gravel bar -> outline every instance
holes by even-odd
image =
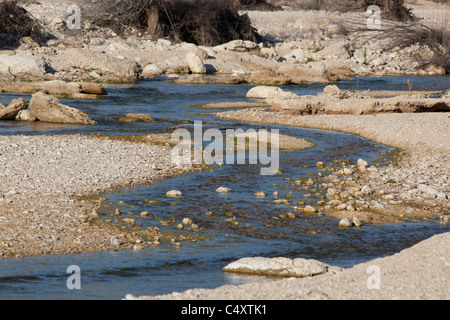
[[[117,229],[101,223],[91,223],[96,214],[96,210],[101,201],[89,201],[83,198],[116,188],[147,182],[178,173],[179,169],[171,166],[170,147],[89,137],[78,135],[69,136],[1,136],[0,144],[0,257],[21,257],[34,255],[71,253],[121,249],[131,247],[136,239],[131,238]]]

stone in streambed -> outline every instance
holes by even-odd
[[[43,122],[55,123],[70,124],[93,125],[98,123],[91,119],[88,115],[75,108],[68,107],[60,103],[56,97],[47,95],[41,91],[32,96],[29,107],[30,109],[31,116],[36,118]]]
[[[229,188],[225,187],[220,187],[216,189],[216,192],[219,193],[230,193],[231,191]]]
[[[351,221],[347,218],[343,218],[345,219],[340,220],[339,225],[341,227],[352,227],[353,225]]]
[[[0,120],[15,120],[19,112],[27,107],[28,103],[26,99],[18,98],[20,99],[15,99],[6,107],[0,109]]]
[[[182,193],[178,190],[171,190],[167,192],[166,195],[166,196],[171,197],[181,197],[182,195]]]

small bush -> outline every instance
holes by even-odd
[[[30,37],[38,43],[41,43],[43,35],[43,29],[39,22],[30,15],[24,8],[20,6],[20,0],[4,0],[0,2],[0,47],[9,46],[16,46],[22,37]]]
[[[123,34],[131,29],[139,30],[154,38],[167,38],[177,42],[182,41],[194,43],[198,45],[214,46],[237,39],[259,41],[260,37],[252,26],[249,17],[245,15],[239,15],[235,1],[228,0],[121,0],[100,0],[91,4],[91,8],[85,11],[93,13],[92,21],[99,26],[112,28],[117,34]]]

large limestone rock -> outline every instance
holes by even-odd
[[[250,41],[238,40],[234,40],[227,43],[214,47],[215,51],[224,51],[224,50],[240,52],[247,52],[258,49],[258,45],[254,42]]]
[[[128,83],[137,81],[142,71],[141,67],[137,62],[126,59],[120,59],[116,57],[90,49],[71,48],[66,50],[63,55],[65,62],[72,67],[78,69],[87,74],[94,72],[100,76],[99,80],[106,82],[119,82]]]
[[[15,80],[18,78],[30,79],[34,79],[39,78],[46,74],[50,66],[49,61],[41,56],[10,55],[0,55],[0,76],[4,78],[11,78]]]
[[[92,83],[83,83],[67,82],[60,80],[53,80],[49,81],[21,82],[8,82],[0,83],[0,87],[1,87],[8,92],[32,94],[42,91],[48,94],[59,95],[63,95],[73,97],[78,97],[82,98],[91,95],[95,96],[107,94],[106,90],[101,85]]]
[[[26,108],[28,104],[27,100],[20,98],[19,99],[15,99],[6,107],[0,108],[0,120],[15,120],[16,117],[20,111]]]
[[[31,118],[32,116],[43,122],[70,124],[93,125],[98,124],[89,117],[89,116],[77,109],[63,105],[59,101],[56,97],[47,95],[42,92],[40,92],[33,95],[29,106]]]
[[[152,79],[158,77],[164,72],[158,65],[154,64],[147,64],[143,69],[142,74],[141,72],[141,77],[145,79]]]
[[[188,52],[186,55],[186,64],[189,69],[192,73],[199,74],[206,74],[206,68],[201,58],[196,54],[192,52]]]
[[[332,43],[321,49],[316,52],[309,54],[309,57],[317,61],[322,60],[328,60],[341,58],[342,59],[350,59],[350,54],[348,49],[346,48],[350,45],[347,44],[345,40],[340,40]]]
[[[317,260],[300,258],[292,259],[283,257],[271,258],[256,257],[254,258],[244,258],[230,264],[223,268],[223,272],[241,273],[261,275],[266,276],[289,277],[305,277],[319,275],[327,272],[330,266]]]
[[[247,92],[246,97],[246,98],[251,99],[272,99],[277,97],[281,97],[286,99],[289,98],[299,98],[299,96],[293,93],[285,91],[278,87],[272,86],[257,86],[252,88]]]
[[[323,63],[313,62],[306,65],[284,65],[280,66],[277,72],[291,78],[292,83],[297,84],[311,84],[315,83],[322,84],[328,84],[339,80],[339,78],[330,73],[326,67]]]
[[[450,99],[436,98],[427,98],[408,95],[401,95],[383,99],[376,99],[369,96],[364,96],[364,93],[348,92],[341,91],[337,86],[327,86],[323,93],[313,96],[287,96],[287,94],[279,93],[272,98],[265,101],[270,103],[272,110],[294,115],[325,114],[343,114],[362,115],[382,113],[412,113],[427,112],[450,111]]]

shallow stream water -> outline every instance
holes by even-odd
[[[221,110],[195,108],[190,105],[226,101],[246,101],[245,94],[252,87],[245,85],[179,85],[159,79],[132,85],[109,86],[107,99],[92,101],[73,101],[61,99],[61,102],[85,111],[100,124],[93,126],[66,126],[31,123],[0,122],[0,135],[19,134],[97,134],[132,135],[155,133],[171,133],[175,127],[189,127],[194,120],[203,121],[205,128],[280,129],[280,133],[307,139],[315,144],[314,148],[298,151],[282,151],[280,155],[280,169],[283,174],[261,177],[259,165],[225,165],[161,180],[149,185],[134,186],[99,196],[106,198],[100,212],[102,218],[111,217],[116,207],[132,214],[143,228],[157,226],[164,230],[158,222],[162,219],[173,219],[179,223],[186,216],[204,229],[199,232],[201,239],[195,242],[184,241],[180,248],[164,242],[158,247],[135,251],[130,250],[72,255],[48,256],[0,260],[0,299],[121,299],[128,293],[136,295],[158,295],[195,288],[212,288],[227,284],[239,284],[258,280],[258,277],[230,275],[221,271],[225,265],[242,257],[255,256],[273,257],[278,256],[312,258],[334,265],[345,267],[397,252],[435,234],[448,231],[448,226],[440,225],[438,221],[405,222],[388,225],[365,225],[361,228],[344,229],[338,227],[336,219],[318,215],[304,215],[296,219],[278,219],[279,215],[292,210],[290,205],[274,205],[272,193],[277,191],[280,199],[290,195],[293,201],[315,201],[318,197],[304,198],[306,191],[300,189],[289,180],[303,179],[319,172],[315,162],[329,163],[336,159],[355,161],[362,157],[371,164],[383,164],[382,155],[391,149],[355,135],[319,130],[240,123],[218,119],[210,114]],[[443,90],[450,87],[450,76],[436,77],[377,77],[363,78],[338,84],[341,89],[367,90],[408,90],[407,79],[413,84],[415,90]],[[81,268],[82,290],[69,290],[65,284],[69,276],[66,271],[72,264]],[[150,114],[158,121],[154,123],[122,123],[117,120],[129,112]],[[285,89],[301,94],[315,94],[324,89],[322,85],[290,86]],[[179,199],[168,199],[164,194],[173,188],[182,191],[183,197]],[[23,95],[4,94],[0,96],[0,103],[7,104],[12,98]],[[213,191],[220,186],[230,187],[232,193],[218,194]],[[268,196],[259,200],[252,195],[258,191],[264,191]],[[144,218],[137,217],[141,211],[149,211],[151,216]],[[228,222],[231,216],[237,219],[239,226]],[[167,226],[167,231],[175,230],[174,226]],[[158,200],[150,205],[147,199]],[[210,210],[213,215],[205,215]]]

